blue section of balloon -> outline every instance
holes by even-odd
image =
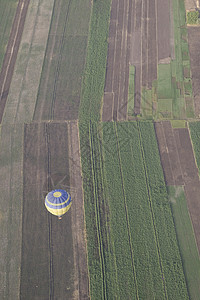
[[[61,209],[66,207],[70,204],[71,200],[70,194],[65,191],[66,190],[57,189],[48,193],[45,200],[46,205],[50,208],[57,209]],[[60,192],[60,196],[55,197],[54,194],[58,195]]]

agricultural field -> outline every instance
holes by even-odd
[[[47,212],[44,205],[44,198],[48,191],[59,187],[70,191],[76,204],[78,191],[73,190],[72,180],[75,188],[76,175],[70,173],[70,164],[74,171],[76,162],[72,163],[71,159],[74,157],[74,149],[69,153],[72,137],[67,135],[73,130],[75,124],[59,123],[35,123],[33,124],[25,125],[24,134],[24,153],[23,192],[22,236],[22,245],[21,278],[20,293],[21,299],[26,299],[31,295],[35,298],[48,299],[48,297],[57,299],[82,297],[86,297],[88,292],[88,287],[83,276],[87,278],[87,270],[81,260],[83,244],[77,241],[77,235],[81,235],[82,219],[80,211],[75,205],[63,219],[61,222],[56,218]],[[78,284],[81,273],[84,281],[84,285],[80,284],[81,290]],[[78,221],[76,214],[80,217]],[[79,230],[79,234],[74,233]]]
[[[0,35],[0,69],[1,69],[6,51],[7,46],[12,25],[14,19],[15,13],[17,6],[17,0],[1,0],[0,3],[0,30],[1,28]]]
[[[80,99],[81,85],[83,72],[85,61],[90,17],[91,7],[91,0],[81,1],[61,0],[63,1],[55,1],[48,40],[40,83],[37,98],[37,102],[34,115],[34,120],[46,120],[50,119],[71,120],[78,119],[78,115]]]
[[[30,122],[33,118],[36,102],[38,89],[40,80],[40,76],[42,69],[42,65],[45,53],[46,46],[54,1],[38,1],[31,1],[29,5],[23,33],[17,58],[15,65],[15,68],[5,109],[3,116],[2,123],[8,123]]]
[[[1,254],[0,299],[7,299],[160,299],[198,299],[200,271],[199,251],[200,247],[199,201],[200,189],[198,148],[199,144],[198,125],[198,73],[200,73],[196,51],[198,47],[198,29],[186,25],[185,5],[183,0],[157,1],[117,0],[85,1],[71,0],[22,0],[18,2],[14,1],[8,22],[10,32],[1,37],[8,46],[0,79],[1,96],[0,111],[0,175],[1,179],[0,220]],[[57,188],[62,188],[71,192],[72,208],[60,221],[45,210],[44,199],[48,191]],[[11,0],[4,7],[6,12],[11,11]],[[11,29],[11,17],[16,25]]]
[[[91,297],[95,299],[129,298],[134,299],[167,299],[187,299],[188,294],[172,216],[170,204],[165,184],[154,130],[153,123],[114,123],[102,123],[99,128],[96,123],[90,123],[89,131],[90,141],[89,148],[84,148],[84,155],[88,157],[83,163],[83,173],[87,172],[87,184],[85,181],[85,197],[86,225],[88,236],[88,260],[91,279]]]
[[[24,24],[29,3],[30,0],[23,1],[15,1],[0,1],[1,8],[0,25],[1,32],[0,39],[1,37],[0,56],[0,100],[1,98],[0,105],[0,122],[1,122],[9,90],[13,72],[18,51]]]
[[[197,122],[190,122],[189,125],[190,132],[193,146],[195,155],[196,162],[200,173],[200,123],[199,121]]]
[[[61,299],[67,298],[72,299],[89,299],[89,286],[84,225],[84,217],[78,125],[77,121],[67,122],[58,116],[58,122],[49,122],[43,122],[41,115],[37,117],[39,121],[32,122],[36,113],[37,96],[40,86],[40,79],[45,61],[47,45],[51,35],[57,35],[49,31],[50,27],[53,22],[53,12],[61,1],[20,1],[22,13],[26,6],[26,13],[16,14],[15,17],[20,25],[15,37],[20,42],[18,54],[9,61],[9,67],[13,64],[14,73],[4,78],[5,82],[10,81],[10,90],[1,111],[1,141],[0,159],[2,183],[1,188],[0,214],[1,226],[1,280],[0,299],[7,299]],[[44,199],[49,190],[56,188],[63,188],[69,191],[73,199],[73,206],[67,215],[60,221],[48,214],[44,205]],[[70,22],[79,17],[85,15],[86,9],[78,8],[73,4],[67,14]],[[79,31],[82,26],[81,22],[73,31],[69,32],[69,27],[64,26],[62,17],[61,23],[57,24],[61,32],[63,28],[71,36],[81,35]],[[82,18],[85,23],[84,39],[87,44],[86,26],[89,28],[89,16],[87,20]],[[77,54],[74,52],[73,68],[78,68]],[[60,15],[66,16],[61,6]],[[90,17],[90,5],[86,11]],[[19,31],[21,35],[21,43],[18,34]],[[13,38],[13,30],[9,42]],[[75,45],[71,42],[71,48]],[[63,81],[63,86],[67,83]],[[57,36],[59,39],[60,31]]]
[[[188,28],[189,48],[191,60],[192,83],[192,84],[194,99],[195,111],[195,115],[198,119],[200,116],[200,98],[199,79],[200,81],[199,75],[199,71],[200,65],[197,52],[198,52],[199,46],[199,40],[198,35],[199,37],[200,28],[198,27],[190,27]]]
[[[194,239],[198,239],[198,234],[199,223],[195,213],[197,205],[198,192],[194,194],[194,190],[199,184],[196,180],[196,169],[193,164],[194,156],[188,136],[187,124],[185,119],[194,117],[194,105],[191,86],[187,30],[185,24],[184,5],[183,1],[163,2],[165,9],[159,3],[159,26],[154,23],[155,13],[158,8],[153,5],[147,7],[138,2],[121,2],[112,0],[111,11],[111,18],[109,30],[108,51],[101,121],[107,121],[127,119],[126,111],[122,118],[125,106],[129,113],[131,108],[137,110],[138,118],[175,119],[170,123],[162,123],[163,129],[156,121],[155,128],[157,141],[154,146],[158,143],[159,149],[157,164],[162,165],[164,172],[163,186],[161,185],[160,190],[165,190],[165,197],[169,200],[170,196],[166,191],[166,186],[187,184],[184,192],[189,204],[188,208],[192,216],[188,226],[195,228],[195,237],[192,237],[194,252],[198,253],[197,246]],[[127,221],[127,235],[121,236],[121,228],[117,221],[119,217],[119,209],[115,209],[117,194],[123,195],[113,181],[113,177],[120,178],[120,170],[119,166],[114,170],[117,161],[122,159],[115,150],[116,146],[112,145],[108,161],[112,165],[113,171],[106,178],[106,166],[102,148],[115,139],[115,130],[109,133],[104,146],[101,129],[91,121],[98,120],[98,114],[95,120],[93,106],[87,106],[89,95],[101,101],[99,89],[96,93],[96,82],[86,82],[83,97],[83,104],[80,108],[80,136],[82,156],[83,185],[85,193],[86,226],[88,235],[88,258],[90,281],[91,297],[95,299],[106,299],[117,295],[120,299],[120,291],[123,287],[123,271],[116,271],[120,264],[124,266],[126,274],[130,272],[117,250],[115,258],[109,258],[109,251],[113,254],[112,247],[116,246],[118,250],[122,239],[129,246],[131,259],[129,264],[132,268],[132,274],[128,277],[132,279],[132,286],[128,282],[124,284],[135,297],[139,298],[134,260],[134,253],[131,243],[130,233],[132,228],[128,217],[126,200],[122,213]],[[127,43],[126,28],[130,29],[127,24],[131,24],[133,32],[135,27],[135,40],[140,37],[141,31],[144,27],[149,36],[150,43],[146,60],[149,66],[142,65],[145,71],[142,75],[149,74],[146,78],[140,74],[141,67],[140,60],[144,58],[146,54],[142,57],[142,50],[137,48],[142,44],[131,42],[131,52],[123,52],[126,48],[123,43]],[[180,262],[183,269],[183,257],[187,260],[186,265],[190,264],[187,252],[175,237],[178,233],[178,229],[174,226],[174,215],[173,217],[170,203],[163,218],[165,225],[170,220]],[[118,92],[113,89],[117,86],[125,87],[122,83],[118,84],[124,75],[118,75],[125,66],[123,59],[129,55],[130,62],[129,69],[124,72],[129,74],[129,78],[127,90],[127,96],[131,103],[127,103],[127,99],[118,98]],[[159,104],[151,106],[151,111],[144,111],[142,92],[151,102],[156,101],[158,92],[160,99]],[[197,295],[199,291],[195,283],[191,288],[190,282],[186,283],[188,295]],[[113,185],[117,192],[110,197],[114,202],[111,210],[106,194],[106,190],[111,193]],[[158,29],[159,43],[157,49],[154,37],[156,25]],[[113,223],[117,233],[110,236],[109,224]],[[141,14],[146,15],[149,21],[141,25]],[[100,128],[105,126],[106,130],[115,125],[107,123],[100,123]],[[181,271],[187,274],[186,278],[193,278],[188,268]],[[127,5],[132,8],[135,13],[133,18],[131,10],[126,14]],[[168,273],[165,284],[170,288],[170,277]],[[166,138],[163,134],[164,129],[170,138],[166,146]],[[145,133],[146,128],[143,132],[144,142],[149,139]],[[169,16],[174,16],[174,26],[170,21]],[[162,241],[160,225],[158,225],[159,237]],[[166,256],[165,247],[162,247],[162,255]],[[119,279],[120,290],[114,283]],[[122,56],[122,60],[116,58],[117,53]],[[178,39],[177,45],[169,42]],[[126,138],[122,139],[121,143],[126,145]],[[140,80],[146,83],[146,87],[141,85]],[[181,153],[181,144],[186,148]],[[120,105],[120,101],[124,101],[126,105]],[[133,172],[133,167],[129,172],[129,177]],[[165,36],[163,34],[164,22],[165,24]],[[159,78],[155,77],[158,69]],[[162,114],[163,111],[170,113],[166,115]],[[153,147],[146,144],[146,149]],[[124,128],[128,128],[129,125],[125,123]],[[143,46],[144,52],[146,46],[145,41]],[[92,86],[95,94],[91,93]],[[159,57],[159,64],[155,63]],[[122,170],[124,164],[120,162]],[[159,190],[155,183],[155,190]],[[176,32],[172,31],[175,25]],[[98,252],[95,247],[98,243]],[[132,184],[137,179],[131,180]],[[142,108],[145,113],[141,114]],[[148,187],[147,181],[144,186]],[[115,213],[117,217],[112,218]],[[184,146],[189,142],[188,147]],[[183,165],[183,175],[181,170]],[[84,104],[89,110],[85,109]],[[197,266],[197,275],[199,270]],[[141,164],[137,170],[141,168]]]
[[[184,0],[163,1],[165,0],[148,2],[142,1],[112,1],[108,46],[108,53],[104,94],[104,98],[102,120],[122,120],[131,119],[137,116],[143,119],[178,119],[193,118],[197,112],[193,97],[190,62],[188,42],[188,32],[186,24]],[[132,72],[133,67],[135,70],[133,75],[129,76]],[[112,106],[112,110],[107,108]]]

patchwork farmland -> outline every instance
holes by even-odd
[[[10,1],[0,0],[3,11],[0,26],[1,31],[0,120],[0,192],[0,254],[0,299],[173,299],[199,299],[200,289],[200,249],[199,196],[200,192],[199,169],[199,83],[198,44],[199,26],[186,26],[186,11],[197,9],[191,0],[107,0],[97,1],[83,0],[28,0]],[[49,191],[56,188],[63,188],[70,192],[72,199],[72,207],[61,220],[50,214],[44,206],[44,198]]]

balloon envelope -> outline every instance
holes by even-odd
[[[57,189],[48,193],[45,199],[45,205],[48,211],[54,215],[58,216],[62,216],[63,215],[68,211],[71,206],[71,197],[69,193],[64,190],[58,189]]]

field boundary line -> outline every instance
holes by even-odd
[[[117,144],[117,154],[119,162],[120,172],[122,188],[122,190],[124,201],[124,205],[126,217],[127,228],[129,240],[129,245],[131,254],[131,258],[133,273],[133,277],[135,282],[136,290],[136,299],[139,300],[138,288],[137,281],[135,266],[133,250],[132,245],[130,228],[128,212],[127,204],[126,199],[125,192],[123,175],[121,158],[120,153],[120,148],[118,135],[117,130],[116,122],[114,122],[114,128]]]
[[[149,182],[148,176],[147,169],[145,161],[144,148],[143,150],[142,138],[139,123],[137,120],[137,129],[138,129],[140,145],[142,157],[144,169],[145,177],[146,181],[146,185],[148,194],[149,203],[152,219],[152,225],[153,223],[155,237],[157,250],[160,267],[162,276],[163,286],[166,300],[168,299],[165,279],[163,267],[161,255],[159,242],[155,219],[151,196]]]

